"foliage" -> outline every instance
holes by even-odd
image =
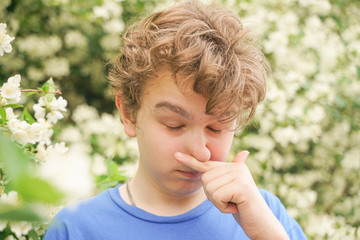
[[[143,15],[154,7],[155,3],[159,3],[162,1],[150,0],[135,0],[127,1],[105,0],[74,1],[66,0],[29,0],[25,1],[7,0],[0,0],[0,22],[7,23],[11,36],[16,36],[17,40],[14,44],[15,51],[2,60],[0,57],[0,82],[14,72],[21,73],[23,80],[23,88],[36,88],[39,84],[45,82],[50,76],[60,82],[64,98],[68,100],[70,110],[82,103],[86,103],[108,112],[112,112],[114,104],[109,94],[109,90],[106,83],[106,70],[105,65],[117,54],[120,43],[120,35],[125,27],[133,17]]]
[[[256,120],[241,133],[236,140],[234,151],[241,149],[252,149],[250,164],[253,174],[261,186],[277,194],[287,206],[290,213],[300,222],[310,239],[354,239],[359,237],[360,213],[359,197],[360,189],[358,184],[360,165],[360,107],[359,103],[360,85],[360,34],[359,23],[360,3],[356,1],[293,1],[251,1],[239,4],[248,27],[255,29],[273,68],[265,103],[260,107]]]
[[[359,239],[360,211],[360,191],[358,182],[360,171],[360,51],[360,30],[359,26],[360,2],[351,0],[340,1],[330,0],[217,0],[209,1],[223,4],[238,12],[247,27],[254,33],[272,65],[272,74],[268,84],[267,100],[260,106],[255,120],[236,135],[231,155],[243,149],[250,150],[249,165],[257,183],[280,197],[287,207],[289,213],[297,219],[310,239]],[[71,1],[67,0],[32,0],[26,1],[2,0],[0,4],[0,22],[7,23],[10,36],[16,36],[12,50],[3,51],[6,56],[0,59],[0,82],[5,84],[5,79],[16,73],[21,73],[23,87],[35,89],[51,76],[60,83],[64,98],[68,100],[71,113],[66,116],[66,121],[48,128],[55,132],[49,144],[29,143],[29,139],[19,138],[20,142],[13,152],[32,146],[27,152],[44,159],[57,153],[67,154],[65,158],[60,157],[51,161],[44,160],[41,164],[42,177],[55,185],[70,202],[82,196],[90,195],[123,181],[135,171],[137,155],[136,141],[125,136],[117,113],[112,113],[114,107],[106,81],[106,63],[117,54],[122,30],[133,21],[133,16],[143,16],[154,9],[171,4],[175,1],[113,0]],[[49,101],[36,99],[31,94],[23,104],[3,105],[0,109],[0,125],[7,127],[8,108],[22,111],[17,120],[33,124],[41,118],[56,119],[57,113],[44,112]],[[42,235],[47,225],[13,226],[9,223],[5,225],[0,238],[10,235],[18,238]],[[39,214],[24,202],[27,194],[18,192],[18,197],[24,204],[18,209],[31,219]],[[16,198],[9,185],[1,197],[6,200]],[[56,178],[55,169],[60,169],[65,176]],[[74,181],[85,187],[83,193],[74,185]],[[15,229],[25,229],[28,233],[16,235]],[[51,141],[67,142],[68,150],[63,143],[51,145]],[[32,101],[39,101],[32,109]],[[15,90],[13,97],[20,97]],[[80,159],[74,163],[68,159]],[[33,158],[27,161],[36,162]],[[6,41],[14,40],[8,37]]]
[[[74,183],[71,183],[72,189],[59,179],[54,178],[54,171],[58,175],[59,166],[66,166],[64,159],[70,159],[73,165],[79,158],[65,153],[68,149],[61,143],[52,142],[53,126],[58,120],[63,118],[63,114],[66,110],[67,101],[55,95],[60,93],[51,78],[38,89],[22,89],[20,85],[21,76],[17,74],[8,79],[0,88],[0,235],[1,239],[23,239],[25,235],[37,240],[45,231],[45,223],[55,214],[54,210],[61,202],[64,197],[69,199],[83,195],[83,191],[79,193],[79,187],[83,190],[84,186],[83,182],[70,195],[68,190],[73,189]],[[0,54],[12,52],[11,41],[15,39],[7,34],[6,24],[0,23]],[[33,105],[35,119],[22,104],[22,92],[28,92],[27,96],[39,95],[38,103]],[[76,171],[75,175],[84,179],[84,175]],[[74,177],[66,176],[68,181],[73,181]],[[81,169],[89,170],[81,165]],[[75,171],[80,170],[75,167]]]
[[[23,235],[28,235],[35,239],[39,238],[39,233],[32,229],[38,222],[44,222],[46,209],[48,204],[58,204],[64,195],[52,185],[48,179],[42,177],[37,167],[41,161],[49,160],[49,157],[42,157],[40,153],[53,148],[50,139],[52,133],[51,129],[52,125],[49,121],[49,115],[54,124],[57,120],[51,114],[56,107],[53,105],[46,117],[35,120],[23,106],[19,104],[21,92],[20,85],[20,75],[15,75],[2,85],[0,93],[0,110],[1,114],[0,123],[0,203],[0,235],[3,240],[6,236],[9,240],[15,236],[19,238]],[[54,86],[51,78],[40,90],[33,90],[33,93],[37,93],[48,99],[52,102],[56,101],[53,91]],[[41,232],[41,226],[38,230]],[[43,210],[39,210],[40,206]]]

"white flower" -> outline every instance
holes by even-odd
[[[89,160],[88,154],[81,145],[74,145],[64,154],[49,154],[48,157],[44,163],[40,165],[39,171],[40,175],[49,181],[68,196],[68,201],[74,201],[80,198],[87,197],[93,194],[94,188],[94,184],[93,177],[91,173],[90,158]],[[53,150],[55,151],[55,147]]]
[[[106,19],[108,19],[109,18],[107,9],[101,6],[95,6],[94,8],[93,6],[93,11],[96,17],[100,17]]]
[[[45,142],[40,142],[38,145],[36,151],[37,149],[36,158],[37,158],[42,161],[46,161],[50,159],[55,156],[61,156],[65,154],[68,150],[68,148],[66,147],[64,142],[57,143],[54,145],[49,145],[47,148]]]
[[[121,15],[122,11],[120,4],[113,0],[105,0],[103,5],[93,7],[93,11],[96,17],[100,17],[104,19],[108,19],[111,17],[118,17]]]
[[[5,106],[7,103],[5,98],[2,98],[0,97],[1,102],[0,100],[0,106]],[[1,94],[0,93],[0,95],[1,95]]]
[[[64,41],[65,39],[65,43],[68,48],[77,47],[86,47],[88,44],[87,40],[83,34],[81,32],[77,31],[68,31],[65,36]]]
[[[7,222],[1,221],[0,222],[0,232],[1,232],[6,228],[7,224]]]
[[[31,66],[27,68],[27,74],[26,74],[29,79],[33,80],[38,82],[39,81],[43,80],[45,77],[45,75],[42,70]]]
[[[53,35],[55,36],[48,36],[40,37],[36,35],[31,35],[27,37],[18,41],[19,50],[28,54],[30,57],[35,58],[43,58],[53,56],[62,48],[62,41],[60,37]]]
[[[51,140],[50,139],[53,133],[52,126],[49,122],[42,118],[38,119],[37,118],[37,123],[40,124],[41,127],[39,128],[38,137],[38,142],[41,142],[47,144],[45,145],[49,145],[51,144]],[[38,126],[36,125],[35,129],[38,129]]]
[[[329,0],[300,0],[299,3],[301,6],[305,7],[315,14],[324,15],[330,14],[329,13],[331,9],[331,4],[327,1]]]
[[[3,84],[2,88],[1,89],[1,94],[8,104],[17,103],[20,101],[21,97],[20,82],[21,78],[19,74],[18,74],[9,78],[7,82]]]
[[[53,154],[54,155],[61,155],[65,154],[68,150],[68,148],[66,147],[64,142],[59,142],[61,143],[57,143],[54,145],[52,145],[47,148],[47,154],[49,158],[51,158]]]
[[[8,118],[7,126],[11,133],[12,133],[11,138],[16,141],[23,145],[29,143],[35,144],[37,142],[43,142],[50,145],[50,138],[53,134],[53,130],[51,129],[52,125],[48,122],[43,119],[39,119],[31,125],[25,121],[19,121],[14,115],[10,118]],[[10,113],[7,117],[12,116],[10,115],[14,113],[11,111],[6,111]]]
[[[293,126],[288,126],[286,127],[279,127],[275,129],[272,133],[272,135],[274,138],[276,142],[281,143],[279,144],[283,147],[286,147],[290,142],[294,144],[298,143],[300,136],[298,130],[297,132]]]
[[[105,160],[104,156],[103,156],[99,154],[95,154],[93,157],[92,172],[96,175],[103,175],[107,174],[106,160]]]
[[[20,74],[17,74],[13,76],[7,79],[9,80],[6,82],[11,83],[17,85],[19,88],[20,84],[21,78]]]
[[[18,200],[18,193],[15,191],[10,191],[10,192],[6,194],[7,193],[2,194],[0,197],[0,204],[11,205],[16,205]]]
[[[113,34],[108,34],[110,35],[105,35],[100,41],[101,46],[106,50],[110,50],[109,51],[116,49],[120,46],[120,39],[117,35]]]
[[[61,112],[59,111],[52,111],[47,114],[47,118],[50,123],[55,123],[59,120],[63,118],[63,116]]]
[[[28,234],[28,233],[32,228],[32,227],[31,223],[27,222],[13,222],[11,223],[10,224],[10,228],[12,232],[14,232],[17,237],[18,238],[19,238],[24,235]]]
[[[64,58],[55,57],[45,62],[44,70],[47,75],[55,77],[61,77],[66,76],[70,74],[70,68],[68,60]]]
[[[11,137],[12,140],[14,140],[19,143],[23,145],[27,144],[28,142],[29,144],[29,138],[26,131],[25,131],[21,129],[16,129],[18,130],[13,131]]]
[[[40,123],[36,122],[34,122],[34,123],[30,125],[30,129],[29,127],[27,132],[30,142],[30,143],[34,144],[39,141],[39,135],[42,129],[42,125]]]
[[[6,113],[6,119],[9,120],[16,117],[12,108],[8,107],[10,108],[7,108],[5,109]]]
[[[54,98],[53,98],[51,102],[49,104],[50,109],[53,111],[61,111],[66,112],[67,110],[66,111],[67,101],[61,96],[57,98],[58,99]]]
[[[51,102],[48,102],[48,99],[45,97],[41,97],[39,100],[38,104],[33,104],[33,108],[35,112],[35,118],[38,119],[42,119],[46,116],[47,120],[51,123],[56,123],[58,120],[63,118],[63,114],[60,112],[66,112],[67,101],[61,96],[58,98],[52,98]],[[46,115],[46,111],[47,109],[48,113]]]
[[[18,124],[19,126],[20,122],[19,120],[15,118],[12,118],[8,120],[7,124],[10,131],[14,131],[18,129]]]
[[[323,214],[321,215],[310,215],[308,221],[306,221],[306,230],[309,235],[315,234],[320,237],[323,237],[327,235],[333,235],[335,231],[335,217],[328,215]]]
[[[61,96],[58,98],[53,98],[51,102],[48,105],[49,109],[50,107],[50,111],[47,115],[47,118],[50,123],[56,123],[58,120],[63,118],[63,114],[60,112],[66,112],[67,101]]]
[[[119,166],[119,170],[121,173],[122,174],[128,177],[134,177],[138,168],[139,163],[137,162],[139,161],[134,161],[130,162],[126,162]]]
[[[324,109],[320,106],[317,105],[310,109],[309,110],[307,114],[309,118],[312,123],[321,123],[326,116],[326,113]]]
[[[113,19],[104,24],[104,28],[105,32],[112,34],[114,34],[121,33],[124,29],[124,24],[122,20],[118,19]]]
[[[25,121],[20,121],[15,118],[11,119],[10,119],[8,123],[9,130],[11,130],[12,136],[11,134],[11,139],[23,145],[27,144],[27,143],[31,142],[31,139],[29,137],[27,132],[29,131],[31,125]]]
[[[46,159],[46,146],[44,142],[41,142],[37,145],[35,157],[39,160],[41,161],[45,161]]]
[[[10,36],[6,34],[6,24],[2,23],[0,23],[0,56],[3,56],[4,52],[6,53],[10,53],[12,51],[12,47],[10,43],[11,41],[15,39],[14,37],[10,37]]]
[[[82,140],[82,136],[79,128],[71,126],[62,130],[61,134],[60,135],[60,140],[68,142],[74,142],[72,143],[80,142]]]
[[[342,167],[343,167],[345,171],[354,171],[352,170],[359,171],[360,169],[360,149],[356,148],[353,148],[349,150],[344,154],[344,158],[342,162]]]
[[[92,119],[99,118],[97,109],[91,106],[89,106],[85,104],[84,104],[76,107],[76,108],[73,112],[72,116],[73,120],[79,124],[81,122],[83,122]]]
[[[8,83],[4,83],[1,89],[1,95],[6,99],[8,103],[17,103],[20,101],[21,97],[21,92],[19,88],[16,84]]]
[[[36,104],[34,104],[33,107],[34,113],[35,111],[35,118],[38,119],[44,118],[45,116],[46,111],[45,108],[42,107],[40,103]],[[40,99],[42,99],[41,97]]]
[[[264,47],[266,52],[269,53],[276,51],[280,46],[284,46],[284,47],[288,45],[288,41],[289,41],[287,36],[284,32],[280,31],[276,31],[278,32],[274,32],[269,35],[269,39],[264,42]]]

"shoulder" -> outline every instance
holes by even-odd
[[[97,195],[90,198],[86,199],[80,201],[75,204],[70,205],[64,208],[58,213],[56,215],[50,224],[48,228],[44,237],[44,240],[49,239],[70,239],[69,235],[77,239],[77,236],[81,236],[83,231],[96,226],[100,218],[104,219],[102,216],[109,213],[114,209],[114,205],[116,205],[112,199],[111,192],[114,191],[114,188],[105,191]]]
[[[74,218],[72,217],[80,216],[83,214],[88,214],[92,212],[97,212],[102,210],[107,207],[109,202],[111,202],[111,198],[110,193],[111,189],[109,189],[105,191],[87,199],[80,200],[79,202],[70,205],[61,210],[56,216],[56,218],[63,218],[65,219],[69,217]]]
[[[295,219],[294,219],[288,214],[286,209],[279,198],[272,193],[268,191],[263,189],[259,189],[259,190],[263,197],[266,202],[273,213],[283,226],[287,232],[290,237],[290,239],[298,239],[300,240],[307,239],[303,231],[300,226]]]

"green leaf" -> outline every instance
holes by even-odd
[[[357,76],[360,81],[360,66],[357,66]]]
[[[110,181],[122,181],[126,180],[126,177],[120,174],[118,170],[118,166],[113,160],[109,159],[107,159],[106,162],[107,167],[108,175]]]
[[[3,162],[6,170],[6,173],[15,179],[27,173],[29,169],[29,158],[23,151],[20,147],[13,142],[11,142],[9,138],[3,134],[1,132],[0,134],[0,162]]]
[[[347,101],[343,96],[337,95],[335,98],[335,102],[339,108],[339,109],[343,110],[345,109],[347,105]]]
[[[25,107],[22,113],[21,118],[22,119],[29,123],[30,124],[34,124],[32,123],[36,122],[34,118],[32,116]]]
[[[28,175],[24,175],[19,178],[15,180],[15,186],[18,193],[20,195],[26,200],[29,201],[36,201],[48,203],[55,203],[59,201],[63,196],[63,194],[47,182],[45,180],[35,177]]]
[[[44,180],[33,176],[31,176],[31,157],[25,154],[21,148],[17,145],[9,140],[7,137],[0,133],[0,162],[4,163],[6,173],[12,178],[12,184],[14,188],[22,197],[26,201],[38,201],[48,203],[54,203],[60,200],[64,195],[61,193]]]
[[[49,78],[49,80],[43,84],[42,88],[41,89],[46,95],[46,96],[47,99],[50,103],[55,95],[56,94],[51,93],[46,93],[49,92],[54,92],[56,91],[56,87],[52,78]]]
[[[44,92],[55,91],[56,89],[54,82],[52,78],[50,78],[42,85],[41,90]]]
[[[5,108],[1,107],[0,108],[0,116],[2,121],[1,122],[5,127],[6,119],[6,112]]]
[[[40,240],[40,239],[37,233],[33,228],[28,234],[28,237],[33,239],[34,240]]]
[[[28,97],[35,94],[39,94],[39,92],[35,91],[31,92],[28,92],[26,95],[26,97]],[[43,90],[41,89],[40,89],[38,90]]]
[[[109,181],[105,181],[97,184],[97,187],[100,189],[105,190],[109,188],[117,186],[119,183],[119,181],[113,181],[107,180]]]
[[[118,173],[118,167],[116,163],[112,160],[111,159],[107,159],[106,162],[106,164],[109,177],[110,176],[114,175]]]
[[[21,108],[24,106],[20,104],[8,104],[6,105],[5,106],[5,107],[16,108]]]
[[[41,216],[36,212],[34,208],[29,205],[25,205],[20,207],[18,206],[12,206],[6,205],[2,204],[4,205],[0,205],[0,220],[15,221],[40,221],[44,220],[42,216]]]

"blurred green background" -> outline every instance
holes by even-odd
[[[243,20],[245,27],[250,28],[272,65],[272,73],[268,83],[267,99],[259,108],[256,117],[248,126],[237,133],[231,156],[244,148],[251,152],[248,163],[258,185],[271,191],[281,198],[291,215],[297,219],[310,239],[359,239],[360,211],[360,43],[360,1],[310,0],[210,0],[203,3],[220,3],[237,12]],[[18,72],[22,78],[22,88],[37,88],[52,76],[68,102],[68,112],[64,121],[55,126],[54,141],[65,141],[68,147],[75,146],[88,156],[91,166],[89,171],[93,176],[95,184],[92,194],[123,181],[133,173],[136,166],[136,143],[123,134],[107,80],[107,63],[117,55],[124,29],[132,22],[154,11],[174,3],[176,1],[114,0],[0,0],[0,22],[7,24],[8,34],[16,38],[12,43],[13,51],[0,58],[0,84]],[[30,96],[24,103],[30,110],[34,101]],[[41,228],[32,224],[40,237],[45,227]],[[13,233],[7,228],[6,236]]]

